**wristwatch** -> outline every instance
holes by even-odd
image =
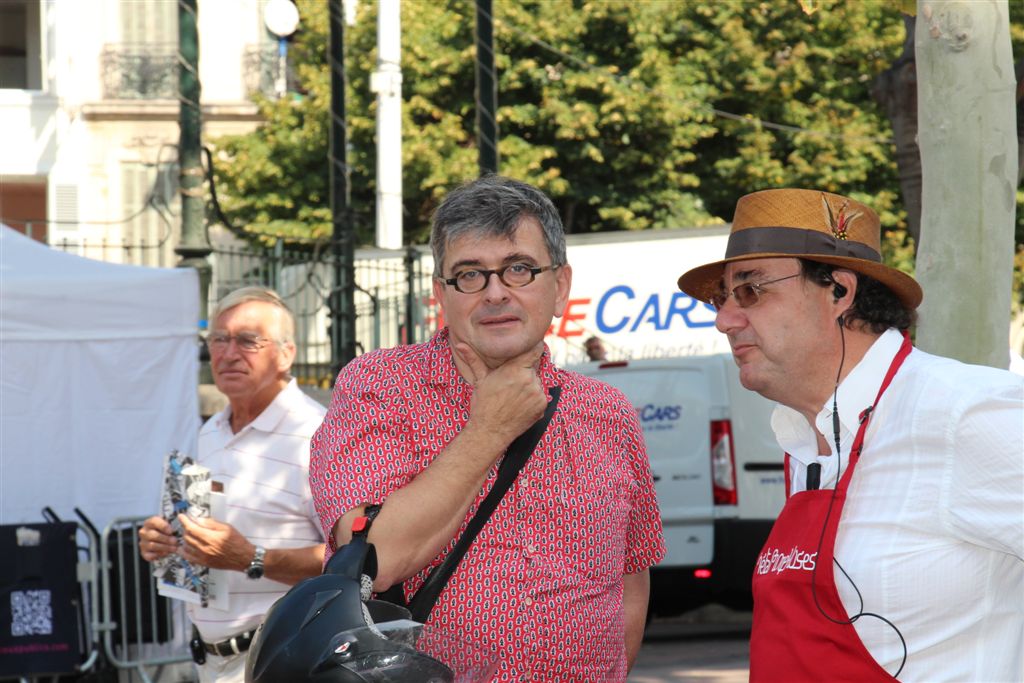
[[[254,556],[245,572],[246,576],[251,579],[261,579],[264,575],[264,560],[266,552],[266,548],[256,545]]]

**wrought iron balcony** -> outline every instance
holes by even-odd
[[[177,49],[174,44],[107,44],[100,55],[103,78],[103,95],[105,99],[176,99],[178,84]]]
[[[268,97],[274,97],[276,93],[276,84],[280,67],[280,60],[277,45],[265,46],[247,45],[243,57],[243,75],[246,91],[250,93],[258,92]],[[285,80],[287,92],[296,92],[298,88],[297,78],[292,64],[289,60],[286,66]]]

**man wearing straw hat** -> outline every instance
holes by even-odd
[[[996,369],[968,365],[913,349],[908,333],[923,293],[913,278],[880,263],[878,215],[862,203],[837,195],[812,190],[782,189],[752,193],[739,199],[724,260],[686,271],[678,280],[681,290],[716,307],[716,327],[728,337],[743,386],[779,403],[771,423],[785,455],[787,501],[755,566],[753,581],[755,603],[751,647],[751,681],[893,680],[912,681],[1011,681],[1024,676],[1024,378]]]

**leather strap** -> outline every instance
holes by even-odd
[[[455,546],[442,563],[432,571],[410,602],[409,606],[413,619],[421,623],[426,623],[430,613],[459,563],[522,469],[539,442],[555,412],[560,396],[560,386],[549,389],[550,400],[541,418],[511,443],[500,465],[495,482]]]
[[[255,631],[248,631],[237,636],[214,643],[203,642],[204,649],[209,653],[224,657],[240,654],[248,650]]]

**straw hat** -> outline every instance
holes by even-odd
[[[924,297],[921,288],[913,278],[880,262],[880,223],[877,214],[865,205],[843,196],[815,190],[793,189],[772,189],[745,195],[738,201],[724,259],[689,270],[678,279],[679,289],[697,299],[708,303],[719,290],[726,263],[752,259],[788,257],[802,258],[830,264],[872,277],[888,287],[909,310],[916,309]]]

